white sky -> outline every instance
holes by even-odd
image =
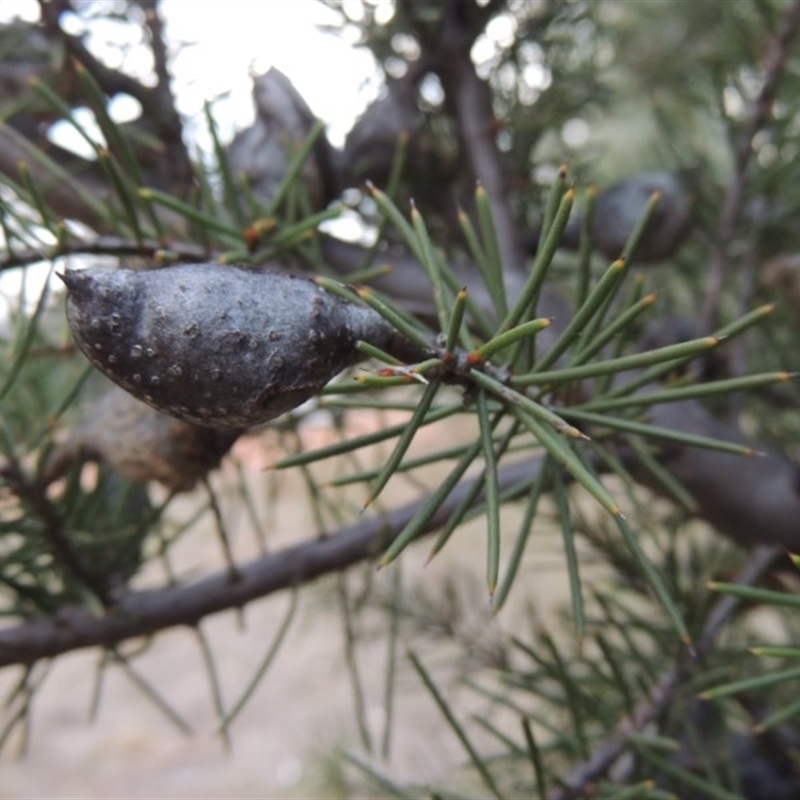
[[[191,117],[200,112],[203,101],[229,93],[218,109],[223,124],[231,124],[237,129],[247,126],[253,115],[250,94],[250,72],[261,73],[273,65],[286,74],[319,117],[329,123],[329,137],[339,145],[353,121],[376,93],[374,61],[368,51],[355,49],[349,42],[319,30],[316,25],[335,22],[336,15],[314,0],[165,0],[162,9],[173,40],[196,41],[196,45],[183,49],[173,61],[173,71],[179,91],[181,112]]]

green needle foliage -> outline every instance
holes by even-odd
[[[190,729],[168,686],[144,678],[150,643],[172,626],[191,626],[223,746],[235,748],[237,722],[278,659],[291,655],[306,607],[339,618],[330,659],[349,671],[359,746],[347,739],[341,772],[352,796],[541,798],[794,797],[800,793],[798,566],[784,553],[797,542],[798,346],[800,287],[796,139],[800,116],[797,50],[800,3],[790,0],[726,3],[511,2],[331,2],[342,35],[371,51],[388,84],[339,149],[284,75],[260,76],[288,107],[259,109],[254,126],[231,140],[210,97],[192,130],[178,113],[156,5],[132,14],[75,8],[86,26],[106,13],[137,29],[155,67],[146,80],[100,62],[43,4],[41,23],[0,22],[0,150],[0,337],[0,665],[14,673],[0,720],[0,749],[24,740],[47,663],[77,648],[99,648],[93,714],[109,670],[119,671],[182,735]],[[212,430],[155,413],[90,370],[70,336],[58,273],[88,265],[145,269],[206,262],[287,271],[314,279],[329,307],[353,303],[382,335],[354,343],[341,371],[310,401],[301,375],[290,376],[297,406],[255,430]],[[232,692],[204,618],[288,589],[292,599]],[[433,748],[448,736],[460,755],[429,777],[394,773],[393,747],[404,734]],[[203,322],[230,331],[250,369],[262,370],[232,307]],[[420,692],[439,728],[406,730],[409,691]],[[218,560],[199,573],[181,560],[203,535],[211,535]],[[88,156],[68,151],[43,135],[57,122],[77,134]],[[114,99],[122,92],[138,99],[142,117],[132,124],[117,120]],[[283,333],[272,330],[269,370],[281,370]],[[307,530],[283,520],[285,503],[308,512]],[[247,460],[249,444],[268,449],[269,470]],[[342,221],[356,222],[361,242],[337,238]],[[166,316],[182,298],[165,297],[146,313]],[[25,64],[32,78],[16,84],[5,64]],[[642,183],[631,195],[605,188],[624,178]],[[149,396],[138,371],[127,386],[140,401]],[[318,343],[321,360],[338,349],[337,334]],[[231,526],[236,518],[253,534],[247,545]],[[385,722],[374,731],[373,705],[383,703]],[[680,182],[679,209],[665,174]],[[366,658],[381,643],[381,667]]]

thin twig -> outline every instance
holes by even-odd
[[[223,723],[227,715],[217,664],[213,650],[206,636],[201,627],[197,626],[194,630],[208,678],[215,712],[217,719],[220,724],[219,731],[221,740],[226,753],[231,753],[231,740],[229,728]]]
[[[587,785],[603,777],[625,752],[631,736],[661,716],[667,708],[686,674],[686,663],[681,663],[668,670],[654,686],[648,697],[636,707],[632,718],[624,718],[602,745],[596,748],[590,758],[580,764],[567,776],[561,780],[561,786],[549,794],[547,800],[575,800],[586,795]],[[730,594],[720,598],[713,607],[706,621],[702,632],[694,648],[694,659],[701,658],[709,652],[721,630],[741,605],[742,601]],[[753,585],[761,578],[774,562],[781,552],[778,547],[760,547],[755,549],[748,563],[737,581],[738,585]]]
[[[0,272],[46,260],[53,261],[60,258],[77,255],[103,255],[119,257],[132,257],[152,259],[166,252],[185,263],[202,262],[211,259],[211,254],[204,248],[186,243],[157,241],[152,239],[136,240],[112,236],[99,236],[90,241],[67,241],[54,248],[19,250],[10,253],[0,261]]]
[[[355,627],[351,605],[352,604],[345,574],[340,573],[338,577],[337,586],[343,626],[345,660],[350,678],[353,697],[356,720],[362,745],[368,754],[373,752],[372,739],[367,719],[367,705],[362,677],[357,656],[358,634]]]
[[[172,90],[172,81],[170,73],[164,22],[159,12],[157,0],[137,0],[145,14],[145,23],[150,35],[150,46],[153,56],[157,83],[153,90],[159,109],[157,121],[166,149],[165,157],[162,161],[168,173],[168,185],[183,187],[190,185],[194,174],[189,156],[183,140],[183,126]]]
[[[224,560],[228,568],[229,578],[232,582],[239,579],[239,568],[236,562],[232,551],[230,539],[220,507],[219,503],[208,475],[202,477],[202,483],[209,499],[209,506],[214,522],[216,532],[219,539]]]
[[[67,2],[51,3],[40,0],[39,5],[43,28],[49,37],[61,39],[72,57],[86,68],[104,92],[111,96],[118,94],[127,94],[139,101],[145,111],[154,113],[158,110],[154,105],[153,90],[126,74],[105,65],[94,56],[79,38],[64,31],[60,22],[61,15],[66,11],[74,11],[72,4]]]
[[[108,613],[100,615],[88,608],[76,606],[60,609],[57,617],[33,619],[12,628],[0,630],[0,668],[12,664],[25,664],[81,648],[100,646],[112,648],[127,639],[152,634],[173,626],[186,625],[193,626],[206,616],[233,608],[239,608],[253,600],[287,588],[294,588],[327,574],[345,569],[361,561],[377,557],[404,528],[425,502],[423,498],[381,515],[362,520],[329,537],[309,541],[256,559],[240,568],[239,580],[232,582],[227,568],[193,584],[132,593],[122,597]],[[458,485],[419,535],[425,535],[437,530],[472,489],[473,480]],[[535,458],[506,467],[499,472],[500,488],[510,488],[540,468],[541,458]]]
[[[777,33],[769,43],[761,89],[752,104],[749,115],[744,124],[734,155],[734,173],[724,197],[715,243],[712,249],[701,315],[701,330],[711,331],[715,326],[721,292],[725,284],[729,265],[729,245],[735,234],[737,223],[742,206],[746,182],[745,173],[753,153],[753,142],[756,135],[769,120],[779,81],[784,71],[791,49],[800,27],[800,0],[796,0],[788,8],[781,22]]]
[[[166,153],[159,166],[167,173],[167,185],[177,188],[189,186],[193,175],[190,159],[183,140],[183,126],[176,108],[169,81],[166,47],[163,35],[163,23],[152,0],[142,0],[141,4],[143,8],[156,70],[157,84],[151,88],[125,73],[107,66],[97,59],[77,36],[71,35],[62,29],[60,19],[63,12],[71,9],[71,3],[50,3],[40,0],[39,5],[43,28],[50,37],[61,39],[71,56],[88,71],[103,91],[110,97],[119,94],[127,94],[139,101],[145,116],[166,146]]]
[[[496,140],[498,121],[493,113],[491,89],[477,74],[469,52],[476,32],[482,29],[465,18],[465,4],[459,0],[450,0],[446,5],[444,30],[440,41],[428,46],[438,50],[425,54],[436,69],[455,117],[466,156],[474,177],[484,188],[488,196],[504,271],[516,275],[524,274],[524,263],[518,230],[508,200],[508,186],[501,156]]]

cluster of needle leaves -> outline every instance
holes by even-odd
[[[798,740],[786,723],[797,716],[797,703],[790,688],[797,675],[797,647],[757,646],[758,636],[744,625],[720,642],[715,642],[715,619],[732,598],[761,604],[761,608],[797,607],[796,595],[734,584],[691,584],[708,571],[709,548],[699,547],[692,553],[664,561],[665,578],[679,595],[697,646],[693,667],[683,658],[667,613],[634,587],[598,584],[591,588],[585,629],[580,639],[559,636],[559,625],[571,625],[564,617],[548,623],[531,606],[525,624],[510,635],[491,670],[465,669],[460,685],[483,710],[469,714],[454,700],[418,651],[408,653],[411,665],[463,751],[464,763],[437,796],[453,796],[461,785],[473,787],[467,796],[566,798],[587,797],[586,782],[607,758],[609,764],[624,751],[629,755],[614,773],[591,782],[591,797],[613,799],[624,797],[664,800],[687,797],[740,799],[765,795],[752,792],[770,790],[783,799],[792,783],[792,754]],[[375,764],[349,756],[370,782],[392,797],[419,797],[425,788],[398,782]],[[781,669],[763,670],[757,660],[788,661]],[[786,620],[787,635],[797,640],[797,621]],[[733,674],[740,679],[719,684]]]
[[[306,140],[293,149],[283,177],[267,202],[255,196],[245,178],[233,174],[210,103],[205,105],[205,118],[214,153],[197,152],[194,166],[196,182],[188,199],[149,185],[122,127],[110,116],[109,101],[90,72],[78,62],[72,64],[89,110],[93,113],[101,138],[76,115],[52,87],[37,79],[30,81],[31,94],[67,123],[91,150],[112,191],[102,200],[74,178],[43,149],[6,125],[4,131],[46,177],[46,184],[59,183],[73,192],[76,200],[98,219],[98,226],[109,234],[104,240],[91,243],[47,205],[45,186],[37,183],[26,163],[20,161],[18,181],[6,175],[2,180],[10,193],[0,194],[0,223],[8,250],[0,265],[4,269],[31,261],[31,249],[46,259],[81,252],[146,258],[157,264],[214,259],[221,263],[261,263],[290,248],[310,247],[308,258],[314,258],[313,234],[321,223],[341,215],[341,203],[312,214],[304,182],[297,178],[324,130],[323,122],[316,123]]]
[[[395,473],[412,470],[418,462],[403,462],[418,430],[453,415],[469,413],[477,418],[480,435],[448,454],[456,463],[380,558],[379,567],[387,566],[420,535],[473,463],[482,460],[482,468],[470,492],[440,528],[430,556],[439,552],[464,519],[483,513],[486,522],[487,586],[495,610],[504,604],[519,567],[539,498],[566,482],[577,482],[612,518],[656,596],[662,601],[685,643],[689,634],[665,584],[639,545],[636,535],[600,473],[628,474],[609,443],[630,441],[631,451],[658,480],[667,484],[678,502],[691,506],[691,499],[658,463],[658,446],[663,443],[708,448],[752,458],[757,453],[743,445],[675,431],[649,424],[647,413],[649,406],[743,390],[788,380],[789,374],[781,372],[697,383],[686,366],[771,314],[772,306],[763,306],[705,337],[641,352],[628,352],[634,323],[654,305],[655,295],[645,294],[641,277],[625,282],[638,244],[660,199],[657,193],[650,199],[622,254],[595,280],[591,274],[587,243],[579,277],[578,305],[570,320],[558,320],[559,333],[543,348],[536,335],[553,327],[554,320],[536,315],[553,260],[576,194],[563,167],[551,192],[545,216],[543,241],[520,293],[509,299],[486,194],[479,185],[476,192],[477,228],[464,213],[460,217],[464,236],[492,303],[491,311],[477,306],[429,235],[423,218],[413,205],[407,218],[384,191],[368,187],[373,201],[423,267],[430,283],[436,310],[438,334],[369,286],[344,285],[327,277],[316,278],[319,285],[349,301],[368,305],[430,356],[417,364],[405,364],[365,343],[362,352],[379,362],[371,373],[335,381],[325,392],[325,405],[351,404],[353,395],[409,384],[415,387],[411,406],[404,400],[395,409],[413,408],[407,422],[331,446],[286,457],[278,467],[303,465],[396,438],[382,469],[350,478],[368,484],[367,507],[379,496]],[[500,509],[504,501],[527,498],[526,518],[501,577]],[[510,449],[538,455],[542,462],[508,486],[503,480],[502,459]],[[579,570],[568,513],[564,505],[563,528],[575,610],[582,617]],[[454,384],[463,389],[459,396],[445,390]]]

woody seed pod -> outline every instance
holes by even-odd
[[[672,258],[686,239],[694,224],[694,199],[689,188],[690,179],[689,170],[679,172],[639,173],[600,192],[596,197],[594,215],[591,227],[591,243],[593,248],[608,259],[619,259],[629,238],[638,224],[647,203],[656,191],[660,197],[635,252],[636,264],[650,264]],[[570,250],[577,250],[580,245],[582,221],[578,216],[569,220],[559,245]],[[534,253],[539,245],[540,231],[534,231],[529,236],[527,244],[529,250]]]
[[[132,395],[160,411],[199,425],[220,428],[244,428],[260,424],[296,407],[319,392],[334,375],[363,358],[355,344],[361,339],[404,358],[421,355],[375,312],[331,296],[310,280],[281,272],[210,264],[194,264],[156,269],[91,269],[67,272],[62,278],[68,288],[67,316],[74,338],[81,350],[98,369]]]
[[[241,432],[235,429],[216,430],[182,421],[152,409],[115,385],[102,395],[83,406],[82,416],[63,441],[58,444],[48,456],[43,469],[43,479],[46,485],[62,476],[74,463],[89,460],[106,464],[118,475],[135,482],[157,481],[170,490],[178,492],[189,491],[210,471],[216,469]]]

